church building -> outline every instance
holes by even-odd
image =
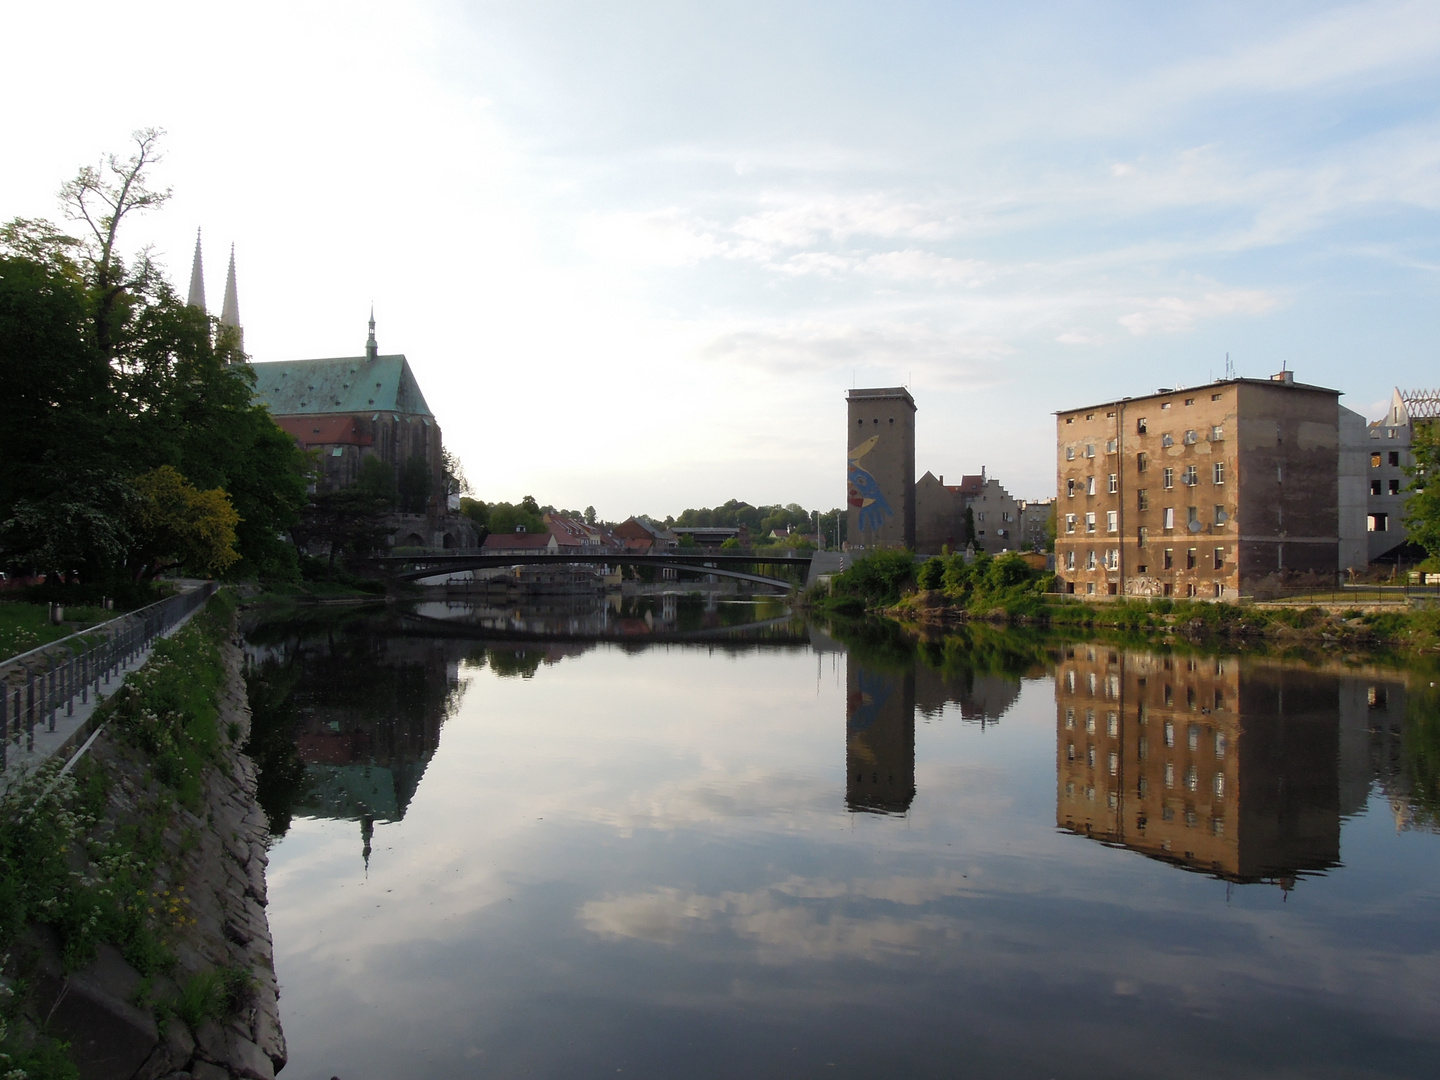
[[[363,460],[375,456],[392,468],[402,497],[409,491],[425,491],[425,513],[395,514],[394,546],[452,548],[476,546],[476,534],[468,519],[447,511],[441,431],[404,354],[379,354],[372,308],[364,355],[253,363],[256,400],[267,407],[276,423],[317,459],[316,491],[345,489],[359,479]],[[232,248],[221,320],[222,327],[232,327],[239,343],[244,341],[239,321],[234,255]],[[200,242],[198,233],[188,302],[204,311],[205,303]]]

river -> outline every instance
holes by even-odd
[[[1076,642],[985,629],[916,647],[882,626],[808,627],[774,604],[658,598],[617,605],[518,612],[442,604],[335,613],[253,627],[246,641],[263,803],[277,835],[269,867],[269,913],[292,1078],[297,1080],[483,1077],[1410,1077],[1430,1075],[1440,1057],[1440,698],[1429,673],[1352,658],[1235,656],[1161,645]]]

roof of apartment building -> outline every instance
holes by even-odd
[[[1076,406],[1056,411],[1057,416],[1126,403],[1135,403],[1222,386],[1237,385],[1249,385],[1275,389],[1315,392],[1339,396],[1345,392],[1339,390],[1294,381],[1293,372],[1285,371],[1268,378],[1237,377],[1184,387],[1160,388],[1153,393],[1105,400],[1093,404]]]

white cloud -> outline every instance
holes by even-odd
[[[1277,299],[1260,290],[1232,290],[1224,292],[1211,292],[1197,298],[1166,296],[1142,302],[1140,309],[1120,317],[1117,321],[1135,336],[1186,332],[1192,330],[1198,320],[1237,314],[1257,315],[1273,309],[1278,303]]]

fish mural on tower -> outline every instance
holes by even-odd
[[[859,460],[871,451],[879,441],[880,436],[876,435],[869,438],[850,450],[847,455],[848,503],[859,510],[858,528],[861,533],[879,531],[887,518],[893,516],[893,512],[873,475],[859,465]]]

